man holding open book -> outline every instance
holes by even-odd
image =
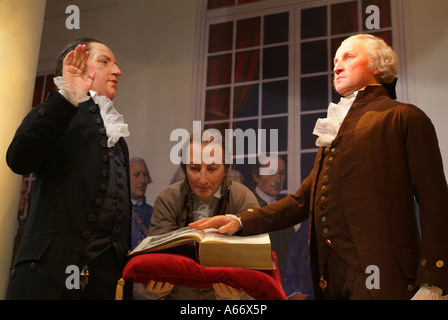
[[[205,146],[211,142],[214,137],[210,137],[209,141],[195,142],[191,137],[189,145],[188,152],[195,148],[195,144],[199,144],[199,149],[202,155],[201,163],[192,163],[182,164],[182,168],[186,176],[184,180],[173,184],[160,193],[155,202],[153,214],[148,236],[161,235],[185,227],[190,223],[205,217],[210,217],[231,212],[236,213],[254,207],[259,207],[257,199],[251,191],[242,184],[232,182],[227,176],[230,165],[224,163],[224,152],[222,152],[223,160],[220,164],[205,158],[208,152],[202,152]],[[175,286],[169,283],[151,281],[143,285],[146,290],[142,290],[142,285],[136,285],[137,290],[142,294],[151,299],[184,300],[197,299],[206,300],[224,298],[244,298],[243,291],[223,284],[214,284],[213,288],[197,289]],[[221,141],[213,141],[218,145],[225,146]]]

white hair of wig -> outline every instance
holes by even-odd
[[[371,67],[378,70],[381,73],[380,78],[381,82],[386,83],[391,83],[395,78],[398,71],[398,58],[396,54],[390,46],[382,39],[378,37],[368,34],[359,34],[350,37],[344,40],[343,42],[351,40],[362,40],[370,58]]]

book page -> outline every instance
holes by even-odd
[[[170,244],[183,242],[182,239],[189,239],[194,240],[201,241],[202,236],[204,235],[204,231],[188,227],[184,227],[162,235],[150,236],[142,240],[130,254],[131,255],[139,252],[156,248],[162,248],[170,246]]]
[[[224,234],[218,232],[210,229],[209,228],[203,237],[202,242],[223,242],[228,243],[251,244],[270,244],[269,234],[267,233],[257,235],[247,236],[231,236]]]

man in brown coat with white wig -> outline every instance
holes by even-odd
[[[381,39],[368,35],[356,35],[345,40],[337,50],[334,61],[334,84],[337,91],[344,97],[338,105],[330,104],[327,119],[318,119],[314,132],[318,137],[316,143],[319,148],[312,171],[295,193],[268,206],[239,213],[236,217],[222,216],[196,222],[192,226],[197,228],[220,227],[220,232],[242,228],[241,234],[246,235],[282,229],[310,218],[310,244],[311,266],[316,299],[401,299],[439,297],[448,292],[448,219],[448,190],[436,133],[430,120],[418,107],[392,100],[382,84],[392,82],[397,72],[397,57],[390,47]],[[418,203],[420,215],[416,215],[415,199]]]

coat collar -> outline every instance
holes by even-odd
[[[358,91],[358,93],[355,99],[354,104],[356,104],[362,102],[368,102],[375,101],[381,99],[390,99],[390,98],[386,89],[381,85],[371,85],[373,86],[368,86],[366,87],[362,90]]]

